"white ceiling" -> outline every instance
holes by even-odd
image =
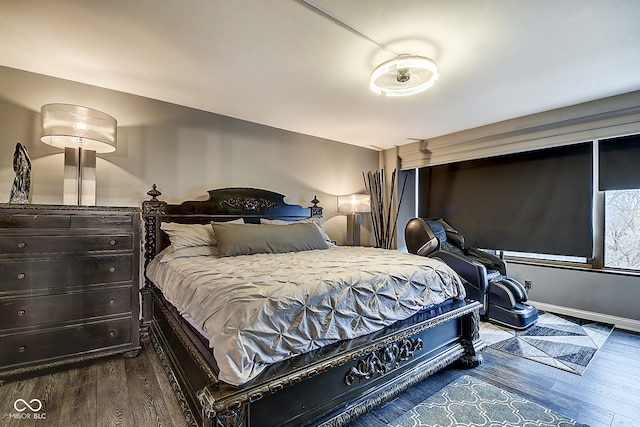
[[[371,148],[387,148],[490,123],[640,89],[640,0],[307,0],[320,9],[384,46],[386,51],[294,0],[0,0],[0,65],[130,93],[310,135]],[[429,56],[437,62],[441,77],[432,89],[412,97],[387,98],[373,94],[367,85],[373,67],[395,55],[390,52]]]

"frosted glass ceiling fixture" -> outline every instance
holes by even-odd
[[[432,59],[422,56],[404,54],[400,55],[381,45],[374,40],[348,25],[306,0],[297,0],[298,3],[356,35],[375,45],[380,49],[393,53],[396,57],[377,66],[370,76],[370,89],[377,94],[396,97],[412,95],[425,91],[434,85],[438,77],[438,67]]]
[[[379,65],[372,73],[370,79],[370,86],[371,90],[378,94],[389,96],[407,96],[422,92],[433,86],[438,77],[438,68],[434,61],[428,58],[420,56],[400,55]]]

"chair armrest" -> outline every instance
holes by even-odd
[[[500,274],[506,276],[507,274],[506,262],[498,257],[489,253],[476,248],[465,248],[465,252],[471,257],[475,258],[479,262],[484,265],[487,269],[492,270],[496,270],[500,272]]]
[[[442,261],[455,271],[460,277],[476,287],[482,292],[486,292],[488,289],[488,284],[486,268],[479,262],[468,257],[444,250],[439,250],[429,255],[429,257],[439,259]]]

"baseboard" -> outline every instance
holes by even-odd
[[[583,310],[567,307],[559,306],[551,304],[533,301],[527,302],[540,310],[567,315],[579,318],[610,324],[614,324],[616,328],[622,329],[634,332],[640,333],[640,320],[631,319]]]

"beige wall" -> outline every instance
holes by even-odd
[[[31,203],[58,204],[62,202],[63,152],[39,142],[40,105],[53,102],[72,103],[98,109],[114,116],[118,121],[118,150],[114,153],[97,156],[97,204],[108,206],[139,206],[154,182],[163,193],[163,199],[173,203],[185,200],[205,199],[207,189],[231,186],[259,187],[285,194],[288,203],[310,206],[310,201],[316,194],[325,210],[325,226],[330,236],[342,244],[347,224],[344,217],[336,215],[336,195],[364,191],[361,172],[378,168],[378,152],[371,150],[299,134],[145,98],[45,76],[0,67],[0,202],[8,201],[13,178],[12,157],[16,142],[21,142],[28,150],[32,163]]]

